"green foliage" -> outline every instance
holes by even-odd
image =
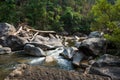
[[[37,29],[45,30],[49,30],[62,31],[67,31],[71,33],[74,32],[78,31],[85,32],[89,31],[90,25],[90,21],[86,19],[90,16],[87,16],[88,13],[91,7],[91,3],[95,2],[92,0],[3,0],[5,1],[0,1],[0,22],[6,22],[14,24],[23,23],[21,22],[26,23],[31,26]]]
[[[118,0],[113,4],[112,2],[112,5],[110,1],[109,3],[107,0],[98,0],[94,6],[93,7],[91,11],[94,17],[94,20],[91,24],[91,29],[93,30],[97,30],[102,31],[106,33],[105,36],[107,39],[115,43],[118,48],[120,48],[120,0]]]

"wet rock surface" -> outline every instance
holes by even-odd
[[[26,59],[24,60],[30,60],[22,63],[26,63],[20,67],[18,67],[11,73],[9,75],[5,80],[55,80],[108,80],[108,77],[112,77],[110,78],[114,80],[119,80],[120,68],[119,69],[120,62],[119,58],[113,56],[105,55],[102,57],[98,58],[98,60],[95,60],[98,56],[103,55],[103,52],[105,48],[106,42],[107,41],[103,38],[103,34],[97,31],[93,32],[91,32],[89,36],[85,35],[73,35],[69,36],[68,34],[64,35],[58,35],[53,31],[45,31],[37,30],[24,26],[20,26],[20,28],[16,31],[15,27],[7,23],[0,23],[0,54],[10,53],[14,53],[8,55],[19,55],[19,57],[15,57],[15,58],[19,58],[21,56]],[[18,65],[19,61],[12,60],[14,61],[12,62],[16,62],[13,66],[12,64],[9,65],[15,68],[15,65]],[[80,73],[89,72],[86,74],[80,74],[78,73],[80,72],[75,69],[80,68],[82,72]],[[7,60],[3,60],[8,62],[6,63],[11,63],[11,61]],[[7,65],[2,63],[1,65],[0,63],[0,67],[4,65]],[[46,68],[44,68],[40,66],[44,66]],[[30,65],[25,65],[28,64]],[[28,66],[31,65],[33,66]],[[97,74],[99,75],[94,75]]]
[[[80,51],[84,52],[84,54],[88,56],[92,56],[101,55],[101,54],[104,49],[106,40],[103,38],[89,38],[87,39],[82,41],[79,48]]]
[[[3,36],[11,35],[15,33],[16,30],[14,26],[10,24],[6,23],[0,23],[0,37]]]
[[[96,62],[92,64],[89,70],[89,73],[92,74],[96,74],[101,75],[108,76],[112,78],[112,80],[120,80],[120,58],[119,57],[106,54],[102,56],[96,61],[94,61]]]
[[[37,66],[32,67],[27,65],[22,64],[21,66],[16,69],[11,73],[9,73],[11,74],[7,76],[4,80],[111,80],[107,77],[106,77],[95,75],[85,74],[87,75],[76,73],[78,72],[70,71],[63,70],[52,68],[48,68]]]
[[[78,66],[80,66],[80,62],[82,61],[85,56],[83,53],[84,52],[79,52],[75,53],[75,55],[73,57],[73,62],[72,60],[73,65]]]
[[[25,53],[33,56],[37,56],[41,57],[45,56],[45,54],[43,50],[39,47],[35,47],[35,46],[30,44],[26,44],[24,47],[24,49]]]
[[[7,47],[1,47],[0,50],[0,54],[12,53],[11,52],[11,48]]]
[[[103,33],[98,31],[94,31],[90,33],[88,37],[91,38],[99,38],[103,37]]]
[[[4,45],[10,47],[13,51],[22,50],[23,50],[23,48],[25,44],[25,43],[29,42],[27,40],[23,38],[18,36],[11,35],[7,37],[4,43],[6,44]]]
[[[73,55],[75,54],[75,50],[71,47],[66,47],[68,48],[64,48],[64,51],[60,54],[63,56],[68,59],[72,59]]]

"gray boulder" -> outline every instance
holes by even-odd
[[[7,23],[0,23],[0,37],[3,36],[11,35],[15,33],[16,31],[15,27],[14,26]]]
[[[94,62],[88,71],[90,74],[96,74],[110,77],[113,79],[111,80],[120,80],[120,58],[119,57],[106,54],[102,56],[95,62]]]
[[[63,41],[54,37],[54,39],[52,34],[51,37],[53,38],[46,37],[40,36],[42,35],[37,35],[33,41],[31,41],[32,43],[36,42],[44,45],[49,45],[55,47],[63,46],[62,42]]]
[[[23,38],[18,36],[11,35],[7,37],[6,38],[4,41],[4,46],[6,46],[10,47],[13,51],[22,50],[23,50],[23,48],[25,44],[25,43],[29,42],[27,40]]]
[[[77,66],[81,66],[80,65],[81,60],[86,56],[81,52],[76,52],[74,56],[73,57],[73,62],[72,60],[73,65]]]
[[[98,31],[94,31],[90,33],[88,37],[91,38],[101,38],[103,35],[103,33]]]
[[[0,54],[12,53],[11,52],[11,48],[7,47],[1,47],[0,50]]]
[[[40,56],[41,57],[46,56],[46,55],[43,50],[39,47],[35,47],[34,45],[30,44],[26,44],[24,47],[24,49],[25,53],[33,56]]]
[[[83,52],[85,55],[89,56],[93,56],[93,57],[97,55],[100,55],[103,51],[105,48],[106,40],[103,38],[89,38],[87,39],[82,41],[80,45],[79,50]]]

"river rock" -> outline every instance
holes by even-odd
[[[74,56],[73,57],[73,62],[72,60],[73,65],[78,66],[80,66],[80,63],[81,61],[85,56],[83,52],[76,52]]]
[[[6,23],[0,23],[0,38],[2,36],[13,35],[16,31],[15,27],[13,25]]]
[[[54,61],[55,61],[54,57],[50,56],[46,56],[45,61],[46,63],[50,63]]]
[[[90,33],[88,37],[91,38],[99,38],[103,37],[103,33],[98,31],[94,31]]]
[[[11,53],[11,48],[7,47],[4,47],[0,48],[0,54]]]
[[[81,44],[81,42],[75,41],[75,47],[79,48],[80,44]]]
[[[5,41],[4,40],[5,46],[6,46],[10,47],[13,51],[22,50],[23,50],[23,48],[25,44],[25,43],[29,42],[27,40],[21,37],[13,35],[11,35],[7,37]]]
[[[49,68],[38,66],[31,66],[27,65],[20,68],[21,67],[19,67],[12,71],[4,80],[111,80],[107,77],[96,75],[92,75],[88,74],[84,75],[85,74],[79,74],[78,72],[72,71],[60,70],[62,69]]]
[[[104,38],[89,38],[87,39],[82,41],[80,45],[79,50],[83,52],[84,54],[88,56],[92,56],[95,57],[96,55],[100,55],[103,51],[105,49],[105,45],[106,41]]]
[[[68,47],[64,48],[64,51],[60,54],[63,56],[67,59],[72,59],[73,55],[75,54],[75,50],[71,47],[66,48]]]
[[[74,68],[73,63],[72,65],[72,61],[65,59],[61,57],[60,57],[56,59],[58,68],[66,70],[73,70]]]
[[[32,43],[36,42],[44,45],[48,45],[56,47],[63,46],[62,41],[61,39],[58,39],[54,37],[54,38],[45,37],[38,35],[36,37],[32,42]]]
[[[35,47],[34,45],[30,44],[26,44],[24,47],[24,49],[25,53],[33,56],[38,56],[42,57],[46,55],[43,50],[39,47]]]
[[[95,74],[107,76],[112,78],[112,80],[120,80],[120,58],[119,57],[106,54],[105,54],[99,58],[96,62],[94,62],[88,71],[90,74]]]

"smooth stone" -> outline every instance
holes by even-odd
[[[98,60],[94,62],[88,70],[88,73],[93,74],[101,75],[104,76],[111,77],[112,80],[120,80],[120,58],[118,56],[114,56],[107,54],[105,54],[101,56]]]
[[[54,57],[50,56],[46,56],[45,59],[46,64],[47,63],[51,63],[51,62],[55,61]]]
[[[46,55],[43,50],[39,47],[35,47],[35,46],[30,44],[26,44],[24,47],[25,53],[31,55],[32,56],[36,56],[41,57],[46,56]]]
[[[1,48],[0,49],[0,54],[12,53],[11,52],[11,48],[7,47],[3,47]]]
[[[86,56],[93,56],[94,57],[98,55],[102,55],[100,54],[104,51],[106,43],[106,39],[102,38],[89,38],[87,39],[82,41],[80,45],[79,50],[83,52]]]

